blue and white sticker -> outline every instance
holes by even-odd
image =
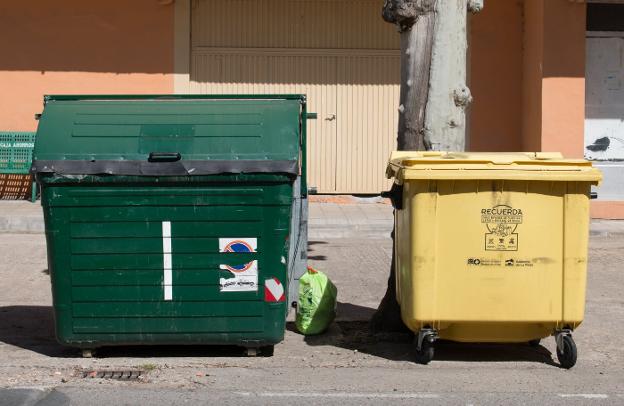
[[[219,238],[219,249],[221,253],[228,252],[256,252],[257,248],[257,238]]]
[[[229,278],[220,278],[220,292],[233,292],[254,291],[258,291],[258,264],[256,259],[246,263],[238,264],[227,261],[227,254],[223,259],[229,263],[220,265],[220,269],[230,271],[233,277]],[[224,254],[231,253],[252,253],[257,251],[257,238],[219,238],[219,252]]]

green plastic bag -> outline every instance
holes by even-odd
[[[325,331],[334,319],[336,315],[336,308],[337,288],[324,273],[317,271],[308,266],[308,271],[300,278],[299,285],[299,295],[296,318],[296,327],[303,335],[310,335],[319,334]]]

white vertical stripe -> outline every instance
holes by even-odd
[[[163,238],[171,238],[171,223],[168,221],[163,221],[162,224],[162,228]]]
[[[171,223],[168,221],[163,221],[162,224],[163,248],[163,264],[164,276],[163,280],[164,294],[164,300],[172,300],[172,276],[171,233]]]

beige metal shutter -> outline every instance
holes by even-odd
[[[389,185],[384,176],[385,164],[396,143],[396,108],[399,96],[399,70],[398,37],[393,27],[383,22],[380,16],[382,0],[194,0],[192,4],[190,89],[196,93],[304,93],[308,95],[309,111],[318,113],[318,120],[309,120],[308,153],[310,187],[315,186],[320,193],[378,193]]]

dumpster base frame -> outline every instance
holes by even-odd
[[[533,340],[547,338],[565,330],[571,333],[581,323],[565,323],[553,321],[543,322],[462,322],[436,322],[406,323],[410,329],[418,335],[422,333],[423,337],[430,331],[434,331],[437,339],[466,343],[525,343]],[[421,342],[420,337],[417,344]],[[562,326],[567,326],[563,330]]]

